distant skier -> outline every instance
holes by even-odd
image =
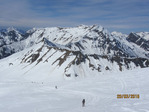
[[[9,63],[9,66],[13,65],[13,63]]]
[[[57,89],[57,86],[55,86],[55,89]]]
[[[82,102],[82,107],[86,106],[85,105],[85,99],[83,99]]]

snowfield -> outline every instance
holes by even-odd
[[[86,77],[78,79],[70,80],[63,80],[59,81],[47,80],[40,81],[36,80],[32,81],[25,79],[22,75],[15,77],[15,74],[8,72],[11,74],[5,74],[1,70],[0,75],[0,90],[0,112],[149,112],[149,71],[148,67],[143,69],[137,69],[121,72],[110,72],[106,74],[100,75],[93,75]],[[117,99],[117,94],[139,94],[141,98],[137,99]],[[85,107],[82,107],[82,99],[86,99]],[[57,86],[57,89],[54,87]]]

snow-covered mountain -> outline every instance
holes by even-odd
[[[142,48],[146,51],[149,51],[149,32],[140,32],[138,33],[130,33],[128,37],[127,38],[128,41],[137,45],[141,48]]]
[[[15,71],[15,74],[26,74],[26,76],[33,77],[29,74],[40,75],[45,78],[49,76],[59,75],[59,77],[64,78],[84,77],[84,76],[92,74],[98,74],[111,71],[122,71],[126,69],[132,69],[138,67],[149,67],[149,41],[148,39],[149,33],[145,32],[137,33],[131,33],[128,35],[116,32],[109,33],[107,30],[100,26],[95,25],[91,26],[80,25],[76,27],[70,28],[61,28],[57,27],[47,28],[34,28],[30,30],[23,34],[14,29],[9,29],[0,33],[0,56],[1,60],[0,66],[2,67],[5,62],[7,61],[8,65],[11,63],[19,71]],[[11,69],[11,65],[7,67]],[[14,53],[15,53],[14,55],[8,56]],[[10,57],[5,58],[6,56]]]
[[[6,29],[0,30],[0,59],[8,56],[12,54],[20,51],[24,49],[24,45],[23,45],[22,41],[27,38],[27,34],[23,34],[15,29],[13,28],[7,28],[9,29],[4,30]]]

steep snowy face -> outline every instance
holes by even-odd
[[[46,28],[32,29],[31,32],[33,32],[32,35],[29,36],[28,42],[31,42],[29,43],[29,47],[32,41],[32,43],[37,43],[42,40],[41,39],[45,38],[49,41],[55,44],[58,44],[60,48],[61,47],[64,47],[74,51],[79,51],[83,53],[84,54],[90,54],[101,55],[106,55],[112,57],[112,56],[131,57],[136,57],[149,58],[149,52],[146,52],[142,49],[137,46],[139,45],[132,45],[127,39],[128,35],[116,32],[112,32],[111,34],[106,30],[103,27],[94,25],[92,26],[88,26],[82,25],[77,27],[71,28],[56,28],[58,27],[52,28]]]
[[[23,50],[23,48],[21,44],[21,41],[26,38],[24,38],[25,36],[15,29],[13,28],[9,28],[5,30],[1,30],[0,33],[0,59],[8,56],[16,52]]]
[[[139,32],[135,34],[139,35],[141,38],[142,38],[148,41],[149,39],[149,32]]]
[[[127,36],[122,34],[114,33],[111,34],[102,27],[96,26],[80,26],[73,28],[53,28],[33,29],[32,32],[33,32],[26,41],[28,42],[33,39],[35,45],[30,48],[21,58],[21,64],[25,64],[25,68],[28,72],[24,74],[34,74],[36,70],[39,71],[39,74],[42,74],[43,71],[48,74],[51,75],[51,74],[55,75],[59,74],[62,77],[67,79],[79,77],[84,76],[91,74],[98,74],[109,71],[122,71],[128,69],[132,69],[138,67],[149,67],[149,62],[148,57],[144,54],[144,50],[140,48],[136,45],[132,45],[131,43],[127,41]]]
[[[149,53],[149,32],[141,32],[139,33],[130,33],[128,37],[127,38],[128,41],[137,45],[144,50],[146,50],[144,51]],[[148,55],[149,57],[149,54],[145,54]]]
[[[25,38],[25,34],[23,34],[14,28],[7,28],[9,29],[4,29],[0,30],[0,39],[3,39],[3,42],[7,44],[7,45],[11,44],[15,42],[21,41],[21,40],[25,39],[24,36]]]
[[[36,39],[39,38],[37,39],[41,38],[48,38],[46,39],[52,42],[55,43],[62,45],[67,45],[67,44],[79,42],[79,41],[84,38],[83,37],[87,35],[91,35],[91,37],[97,36],[98,35],[94,33],[93,30],[97,30],[102,31],[103,29],[103,27],[94,25],[93,26],[89,26],[81,25],[77,27],[67,28],[61,28],[57,27],[49,28],[39,28],[37,29],[35,28],[27,32],[33,32],[33,34],[29,37],[32,38]]]
[[[18,68],[23,70],[23,74],[36,74],[38,70],[39,75],[44,73],[47,74],[54,74],[52,75],[58,74],[64,78],[68,78],[79,77],[91,74],[97,74],[102,73],[106,71],[122,71],[126,69],[132,69],[138,67],[149,67],[149,55],[148,46],[144,47],[140,47],[135,39],[142,38],[136,34],[132,33],[130,35],[126,35],[121,33],[115,32],[109,33],[107,30],[100,26],[95,25],[91,26],[79,25],[81,26],[70,28],[61,28],[57,27],[49,28],[34,28],[28,31],[23,35],[17,32],[16,35],[21,35],[17,37],[15,36],[10,38],[15,38],[11,44],[4,46],[11,49],[15,49],[14,53],[15,52],[23,50],[19,56],[20,52],[15,54],[11,58],[15,56],[22,68]],[[10,50],[3,50],[7,52]],[[8,63],[14,63],[13,61]]]
[[[128,35],[126,34],[122,34],[121,32],[117,32],[115,31],[110,33],[112,34],[110,35],[117,37],[121,39],[128,37]]]
[[[144,34],[140,33],[141,37],[139,36],[137,37],[131,33],[129,36],[121,33],[116,32],[112,32],[111,34],[106,30],[103,27],[95,25],[91,26],[79,25],[81,26],[70,28],[61,28],[57,27],[49,28],[34,28],[28,31],[24,34],[19,33],[19,32],[12,28],[7,29],[7,31],[1,31],[0,34],[0,47],[1,45],[0,54],[0,58],[2,58],[11,55],[11,54],[32,46],[38,43],[44,38],[54,44],[57,44],[58,47],[68,49],[74,51],[79,51],[83,53],[84,54],[90,54],[101,55],[106,55],[112,57],[112,56],[131,57],[136,57],[149,58],[149,52],[145,52],[149,49],[148,41],[143,39],[146,37],[147,33]],[[129,42],[133,42],[136,44],[134,45],[133,45]],[[141,45],[141,49],[139,46],[137,45]],[[141,38],[140,40],[138,39]]]

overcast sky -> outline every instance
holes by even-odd
[[[12,27],[10,26],[17,27],[51,27],[55,26],[66,27],[71,27],[81,25],[79,24],[91,25],[95,24],[100,25],[104,27],[110,31],[118,31],[124,33],[143,31],[149,31],[149,0],[0,0],[0,27],[4,26],[7,27]]]

